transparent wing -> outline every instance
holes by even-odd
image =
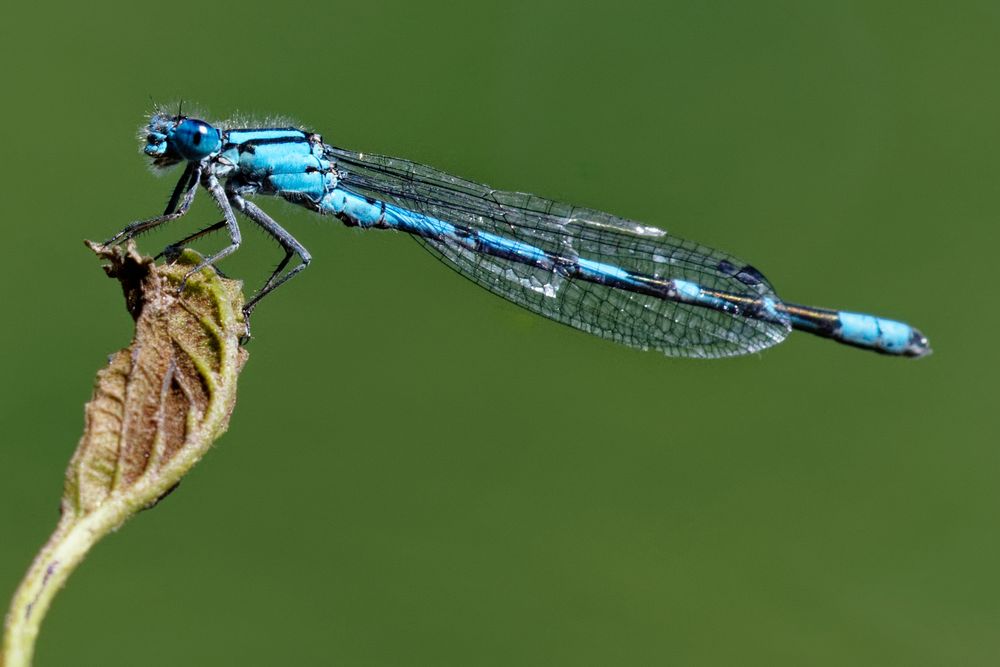
[[[662,280],[681,279],[709,288],[778,300],[770,284],[757,270],[735,257],[694,242],[683,240],[658,229],[591,209],[577,207],[528,194],[501,191],[405,160],[326,147],[326,155],[340,172],[339,186],[358,195],[381,200],[420,214],[527,243],[564,258],[593,260]],[[450,237],[413,237],[454,270],[492,292],[530,310],[581,330],[634,347],[659,350],[670,356],[719,357],[751,353],[781,342],[791,329],[787,323],[756,320],[569,277],[555,271],[473,251]]]

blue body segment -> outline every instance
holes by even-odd
[[[862,347],[867,347],[893,354],[903,353],[918,334],[910,325],[896,321],[865,314],[841,311],[837,313],[840,325],[835,334],[835,338],[846,343]]]
[[[200,120],[158,113],[149,120],[144,151],[160,168],[182,163],[187,165],[163,216],[131,224],[111,241],[116,242],[184,214],[199,185],[211,194],[226,218],[174,245],[173,249],[214,229],[229,229],[231,245],[204,261],[207,266],[239,248],[240,238],[237,211],[268,232],[286,251],[284,260],[246,307],[247,315],[261,298],[304,268],[311,258],[306,248],[246,197],[274,195],[363,229],[389,229],[409,234],[450,267],[490,291],[549,318],[624,344],[677,356],[718,357],[750,353],[774,345],[795,329],[890,355],[919,357],[931,352],[925,336],[907,324],[870,315],[797,305],[781,300],[759,270],[731,255],[632,221],[522,193],[501,191],[405,160],[350,151],[326,145],[317,134],[294,128],[218,128]],[[285,273],[293,255],[302,261]]]
[[[231,129],[226,132],[226,141],[228,145],[235,146],[239,146],[253,142],[258,142],[278,140],[283,140],[306,141],[308,135],[304,131],[292,128],[274,128],[272,129]]]

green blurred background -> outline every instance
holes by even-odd
[[[80,243],[160,211],[175,177],[155,178],[137,151],[136,130],[154,100],[191,100],[217,117],[286,114],[341,146],[404,156],[507,189],[522,189],[646,221],[750,259],[789,300],[863,310],[906,320],[926,331],[937,353],[921,362],[886,358],[800,334],[761,355],[725,361],[684,361],[626,349],[528,314],[459,278],[401,235],[355,231],[277,201],[262,203],[314,252],[311,269],[260,307],[231,430],[170,498],[99,545],[56,600],[38,644],[37,665],[996,665],[1000,656],[1000,562],[996,379],[996,262],[1000,129],[1000,7],[995,0],[953,2],[513,2],[153,3],[128,9],[23,1],[7,8],[2,29],[4,237],[0,405],[0,595],[5,601],[55,523],[63,471],[77,441],[94,373],[132,334],[119,291]],[[256,286],[280,253],[247,224],[243,251],[222,267]],[[215,217],[203,195],[189,220],[166,235],[143,237],[147,252]]]

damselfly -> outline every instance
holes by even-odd
[[[866,314],[798,305],[781,300],[760,271],[731,255],[633,221],[523,193],[501,191],[406,160],[346,150],[325,144],[319,134],[291,127],[255,128],[214,126],[202,120],[160,111],[153,113],[144,132],[144,151],[158,168],[184,164],[184,170],[162,215],[130,224],[107,243],[117,243],[186,214],[199,186],[211,194],[224,219],[170,246],[173,251],[212,231],[227,229],[230,245],[203,260],[192,272],[211,265],[237,250],[242,242],[237,213],[264,229],[286,251],[283,260],[245,307],[246,318],[262,298],[304,269],[312,259],[308,251],[286,230],[247,197],[255,195],[278,196],[316,212],[335,216],[350,227],[405,231],[455,271],[492,292],[541,315],[619,343],[676,356],[721,357],[755,352],[780,342],[794,329],[886,354],[918,357],[930,353],[929,341],[916,329],[904,323]],[[293,256],[299,263],[286,271]]]

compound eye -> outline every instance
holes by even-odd
[[[178,153],[185,159],[191,161],[198,161],[219,150],[221,143],[221,137],[219,131],[207,123],[196,119],[184,119],[176,127],[173,133],[173,143]]]

